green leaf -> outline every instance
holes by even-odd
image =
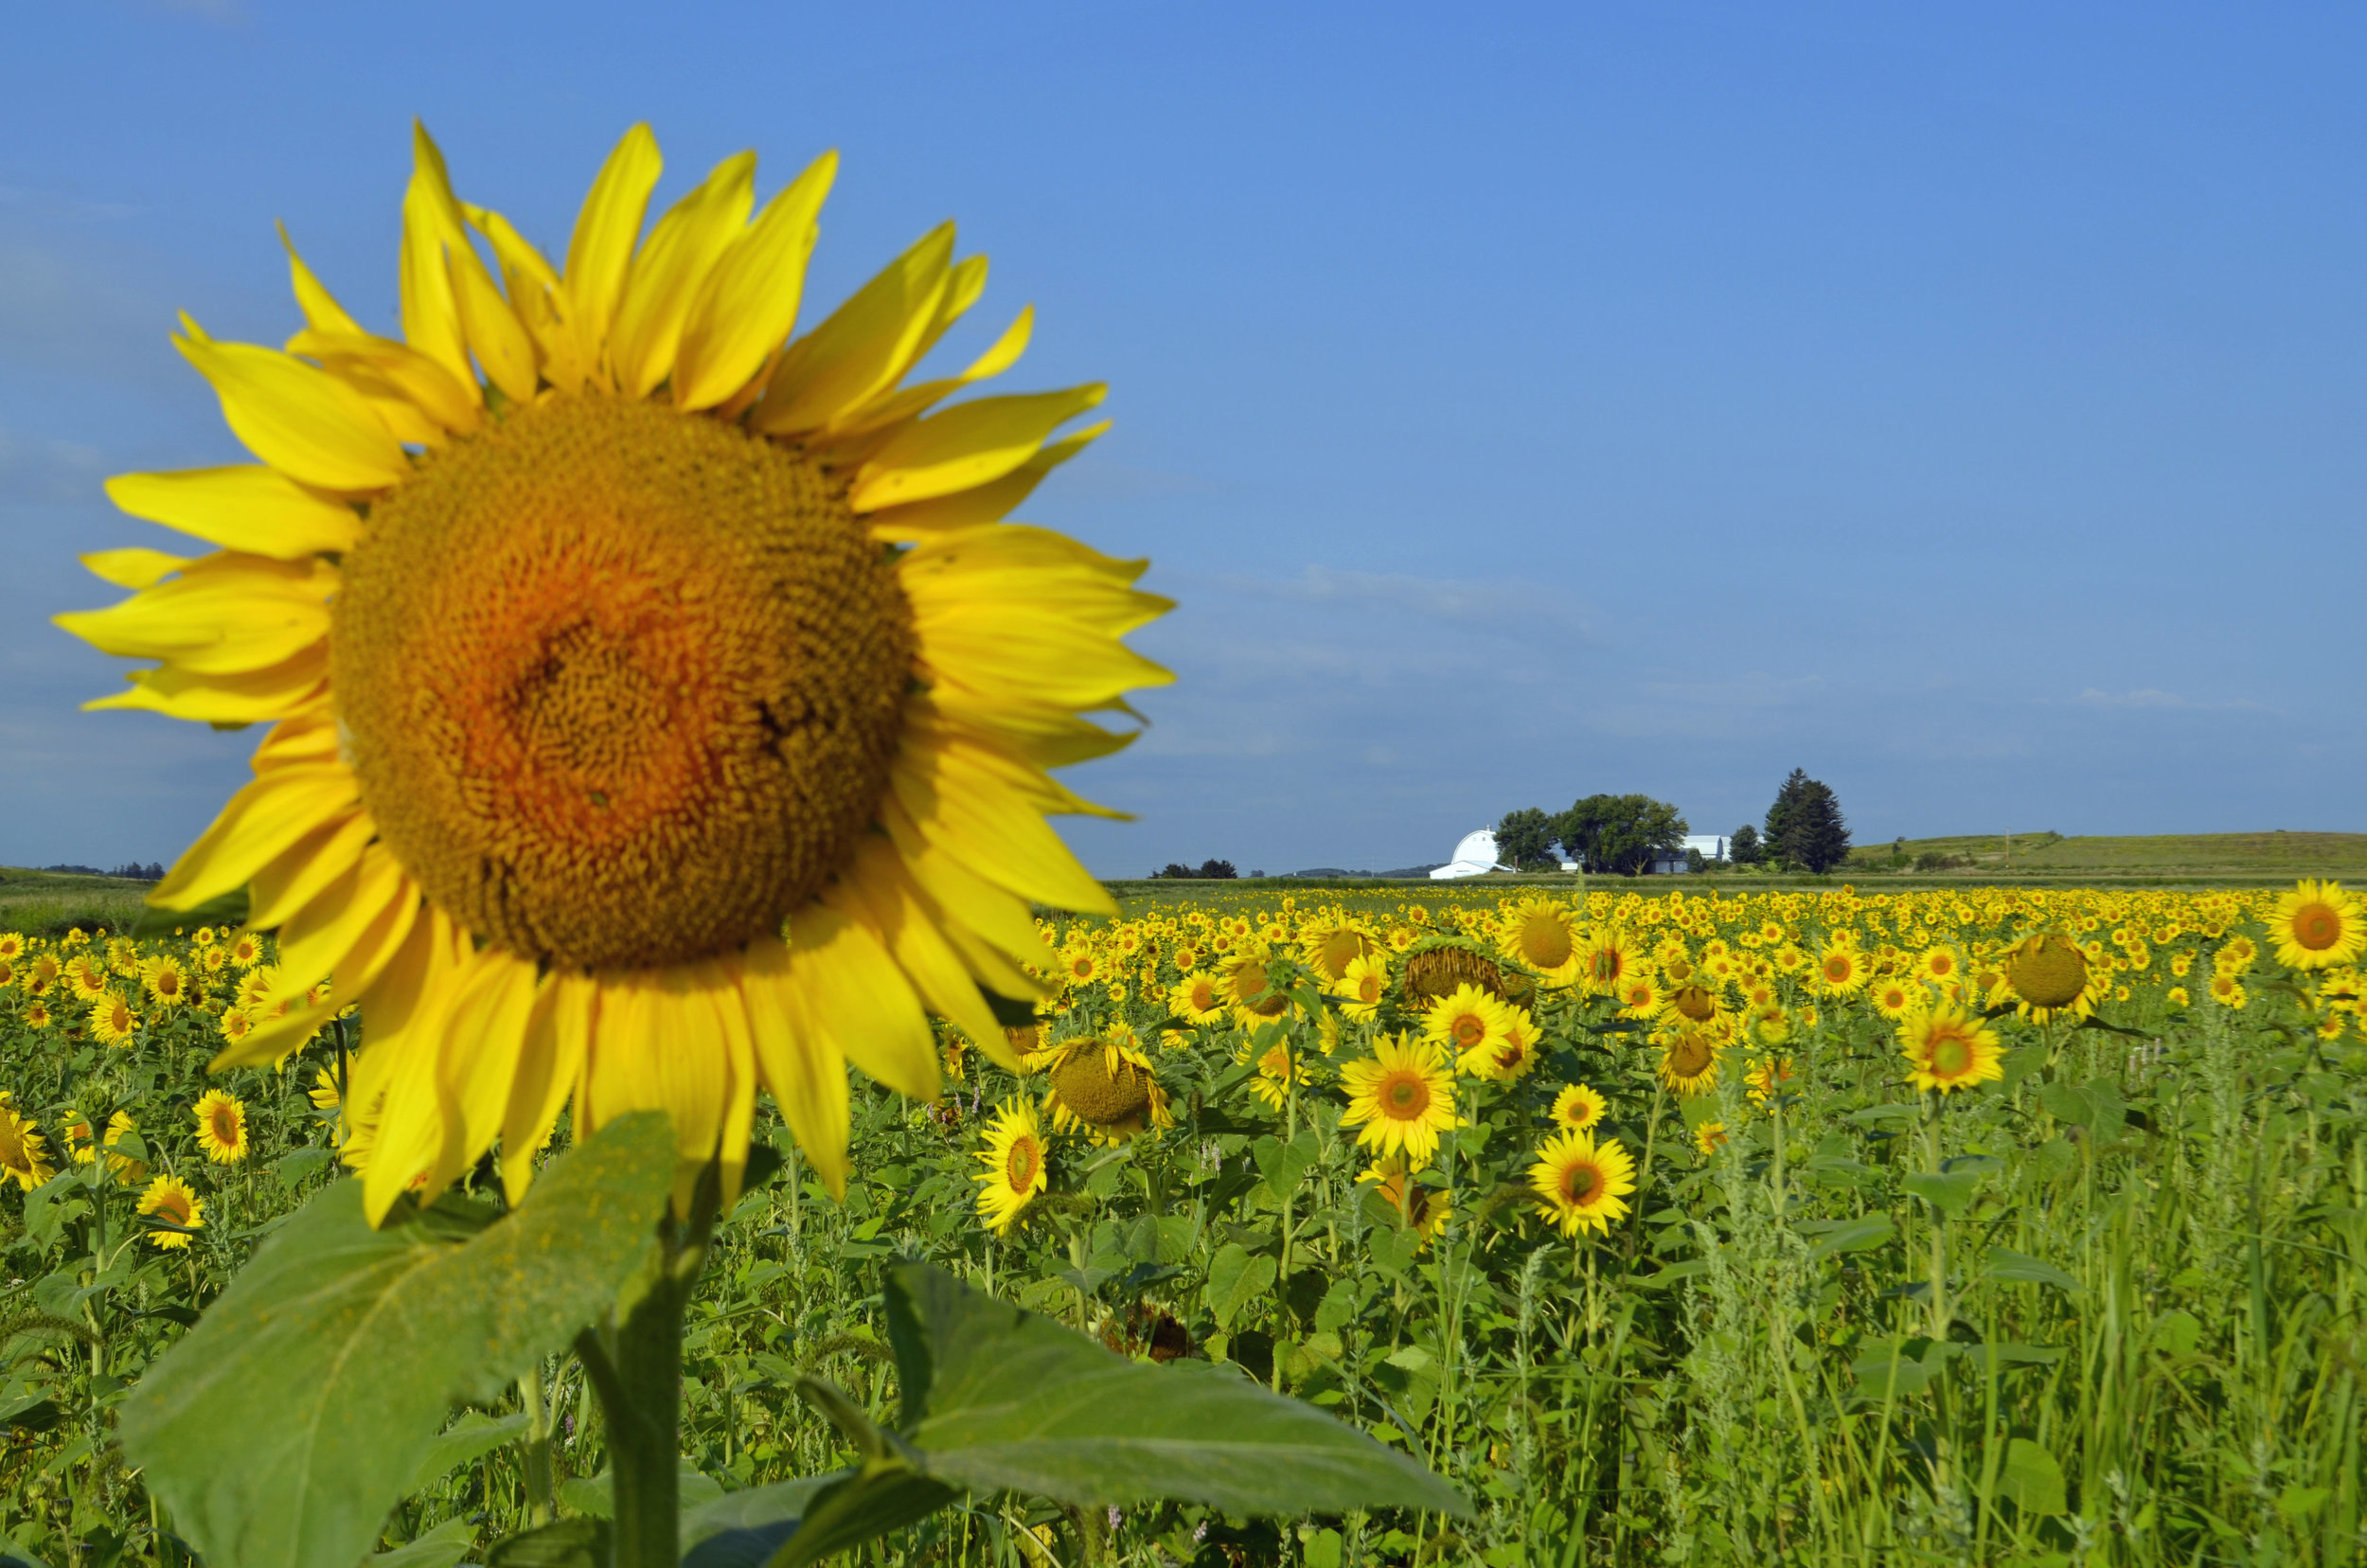
[[[2066,1485],[2060,1466],[2050,1451],[2034,1441],[2017,1437],[2010,1441],[2000,1479],[2000,1492],[2024,1512],[2040,1515],[2058,1515],[2068,1511]]]
[[[454,1426],[435,1438],[404,1491],[407,1496],[424,1490],[455,1470],[525,1434],[530,1424],[527,1416],[520,1414],[497,1419],[477,1411],[466,1412]]]
[[[2316,1513],[2333,1495],[2332,1489],[2324,1487],[2302,1487],[2297,1485],[2286,1488],[2275,1504],[2276,1511],[2289,1519],[2300,1520]]]
[[[1287,1145],[1271,1135],[1259,1138],[1252,1148],[1252,1152],[1269,1189],[1277,1200],[1290,1198],[1303,1182],[1306,1172],[1316,1163],[1320,1147],[1316,1134],[1310,1131],[1301,1132]]]
[[[309,1176],[336,1158],[334,1150],[314,1147],[307,1147],[293,1150],[278,1161],[274,1167],[279,1185],[283,1190],[293,1191]]]
[[[1211,1260],[1204,1299],[1219,1326],[1229,1329],[1237,1319],[1273,1284],[1279,1269],[1274,1257],[1262,1255],[1254,1256],[1238,1243],[1227,1243]]]
[[[818,1492],[790,1538],[765,1562],[765,1568],[801,1568],[917,1522],[953,1502],[959,1490],[899,1462],[888,1462],[849,1473]]]
[[[1943,1174],[1925,1172],[1911,1173],[1902,1178],[1902,1185],[1908,1192],[1947,1214],[1961,1215],[1971,1203],[1981,1185],[1981,1173],[1976,1171],[1959,1171]]]
[[[1866,1251],[1885,1244],[1896,1235],[1895,1224],[1888,1214],[1876,1214],[1838,1223],[1815,1238],[1811,1249],[1813,1258],[1820,1260],[1836,1254]]]
[[[847,1471],[830,1475],[799,1478],[731,1493],[683,1513],[679,1535],[685,1550],[682,1568],[760,1568],[796,1530],[817,1494],[844,1478]]]
[[[2096,1107],[2082,1091],[2065,1083],[2048,1083],[2039,1093],[2039,1103],[2048,1114],[2059,1121],[2074,1125],[2084,1125],[2095,1116]]]
[[[885,1304],[903,1392],[903,1431],[929,1476],[977,1491],[1015,1489],[1082,1506],[1121,1506],[1154,1497],[1203,1503],[1236,1514],[1298,1515],[1376,1506],[1426,1508],[1469,1518],[1471,1509],[1458,1492],[1418,1464],[1310,1406],[1266,1391],[1224,1369],[1182,1361],[1162,1366],[1126,1361],[1055,1323],[983,1295],[927,1264],[904,1264],[886,1271]]]
[[[182,911],[154,907],[145,909],[132,923],[128,935],[135,939],[169,936],[176,928],[187,930],[205,925],[236,926],[243,924],[249,908],[248,891],[243,887]]]
[[[611,1559],[610,1526],[605,1518],[573,1518],[561,1520],[508,1538],[493,1546],[486,1556],[486,1568],[607,1568]]]
[[[377,1232],[364,1221],[359,1181],[333,1183],[267,1241],[226,1293],[148,1375],[118,1411],[122,1447],[195,1546],[219,1568],[295,1568],[359,1561],[370,1549],[385,1513],[422,1465],[453,1403],[493,1400],[518,1376],[609,1309],[645,1256],[672,1184],[673,1137],[662,1113],[625,1116],[551,1167],[515,1214],[462,1239],[467,1228],[432,1211],[411,1223]]]
[[[2045,1284],[2076,1295],[2081,1289],[2079,1281],[2061,1268],[2003,1247],[1991,1247],[1988,1252],[1984,1273],[1987,1278],[2003,1282]]]
[[[473,1542],[473,1530],[465,1517],[448,1520],[408,1544],[387,1552],[374,1554],[364,1559],[363,1568],[452,1568],[467,1557]]]
[[[2173,1357],[2183,1358],[2197,1353],[2202,1337],[2202,1326],[2199,1320],[2186,1311],[2174,1310],[2156,1319],[2150,1333],[2150,1342],[2155,1348]]]
[[[1922,1393],[1944,1370],[1957,1348],[1954,1345],[1917,1339],[1895,1345],[1881,1345],[1851,1363],[1862,1395],[1877,1400],[1892,1396],[1905,1397]]]

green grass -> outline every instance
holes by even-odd
[[[0,867],[0,930],[14,930],[29,935],[57,935],[78,923],[104,925],[111,933],[125,930],[144,912],[143,897],[150,884],[108,877],[51,872],[13,867]]]
[[[2012,834],[2010,860],[2006,835],[1993,834],[1905,840],[1904,851],[1909,861],[1930,852],[1961,858],[1986,879],[2001,874],[2169,872],[2200,875],[2218,873],[2279,877],[2367,875],[2367,833],[2286,832],[2067,837],[2051,832]],[[1850,870],[1878,868],[1891,861],[1894,846],[1871,843],[1853,848]]]

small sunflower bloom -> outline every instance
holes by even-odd
[[[251,1151],[247,1129],[247,1113],[242,1101],[222,1090],[209,1090],[197,1100],[194,1110],[200,1149],[210,1162],[226,1166],[242,1162]]]
[[[1539,1215],[1559,1229],[1564,1238],[1575,1238],[1583,1230],[1602,1234],[1629,1212],[1625,1198],[1636,1190],[1632,1159],[1615,1138],[1597,1143],[1588,1131],[1565,1131],[1545,1142],[1527,1174]]]

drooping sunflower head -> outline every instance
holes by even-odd
[[[1407,1007],[1424,1009],[1463,986],[1476,987],[1500,1000],[1527,992],[1525,985],[1517,987],[1497,961],[1475,944],[1451,936],[1416,936],[1410,930],[1399,981]]]
[[[1715,1021],[1722,1011],[1718,993],[1712,988],[1699,984],[1685,984],[1677,987],[1666,994],[1664,1011],[1671,1019],[1697,1025],[1706,1025]]]
[[[1282,1015],[1290,1007],[1289,997],[1278,989],[1278,977],[1271,954],[1255,947],[1238,951],[1221,966],[1221,982],[1227,1004],[1244,1025],[1252,1026]]]
[[[2268,922],[2269,939],[2275,944],[2277,960],[2292,970],[2313,971],[2334,968],[2357,961],[2367,949],[2367,911],[2356,895],[2346,893],[2339,882],[2303,880],[2292,892],[2282,895]]]
[[[1056,1047],[1049,1063],[1050,1084],[1043,1102],[1059,1131],[1080,1130],[1096,1142],[1112,1144],[1128,1140],[1148,1127],[1166,1128],[1173,1124],[1166,1095],[1157,1082],[1148,1059],[1131,1043],[1113,1037],[1110,1039],[1079,1039]]]
[[[151,897],[177,909],[249,885],[252,930],[280,932],[279,962],[223,1065],[277,1059],[350,1001],[365,1018],[356,1098],[383,1104],[366,1174],[374,1216],[411,1185],[441,1186],[497,1143],[513,1198],[532,1175],[531,1152],[572,1097],[581,1131],[647,1106],[671,1112],[684,1161],[678,1203],[711,1160],[735,1187],[757,1089],[770,1089],[826,1182],[844,1182],[844,1062],[922,1098],[938,1086],[931,1012],[1002,1055],[991,994],[1034,997],[1056,968],[1028,907],[1115,912],[1042,819],[1089,808],[1044,771],[1113,751],[1129,739],[1082,718],[1166,675],[1118,640],[1167,607],[1130,586],[1142,568],[1004,517],[1101,427],[1059,436],[1104,389],[957,400],[1024,350],[1029,312],[968,365],[914,383],[910,374],[980,296],[987,269],[939,226],[810,330],[792,333],[835,156],[824,156],[758,208],[753,154],[728,158],[643,234],[661,159],[647,128],[634,127],[607,160],[558,266],[497,214],[461,202],[423,130],[403,210],[400,340],[372,334],[292,255],[304,328],[281,349],[215,341],[190,323],[178,342],[260,464],[113,480],[119,506],[221,547],[196,560],[123,550],[88,559],[133,598],[61,623],[110,652],[162,661],[105,703],[222,724],[270,722],[255,780]],[[395,1060],[466,1051],[474,1066],[396,1072]]]
[[[1584,1231],[1603,1233],[1629,1211],[1625,1198],[1636,1190],[1633,1160],[1614,1138],[1597,1143],[1590,1132],[1574,1131],[1559,1133],[1543,1144],[1527,1174],[1539,1215],[1570,1238]]]

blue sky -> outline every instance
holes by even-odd
[[[1024,515],[1155,563],[1147,581],[1182,604],[1137,643],[1177,671],[1136,747],[1071,779],[1140,821],[1076,825],[1070,839],[1104,875],[1221,854],[1247,869],[1425,863],[1510,808],[1637,790],[1674,801],[1705,832],[1755,818],[1794,765],[1834,786],[1860,840],[1950,832],[2367,829],[2360,611],[2367,563],[2367,99],[2356,90],[2367,13],[2339,7],[1676,6],[332,7],[218,0],[17,8],[0,89],[0,863],[171,859],[237,783],[255,737],[73,707],[120,678],[46,619],[114,597],[74,563],[75,551],[166,539],[107,508],[104,474],[240,459],[206,390],[166,342],[179,308],[218,334],[278,342],[294,325],[274,220],[365,322],[392,324],[398,212],[415,113],[439,136],[459,187],[558,251],[596,163],[629,122],[649,119],[667,154],[663,199],[740,147],[757,149],[764,193],[831,145],[845,155],[807,297],[827,304],[947,215],[994,267],[967,350],[1032,299],[1040,330],[1013,386],[1109,380],[1115,431],[1045,488]]]

